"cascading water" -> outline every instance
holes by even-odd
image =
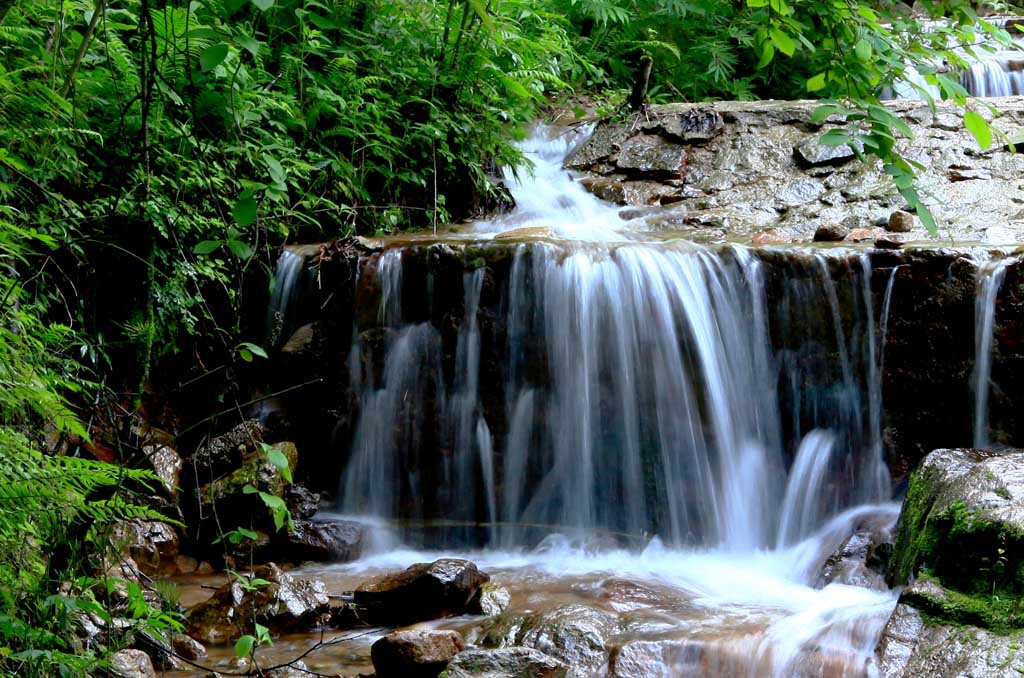
[[[1007,257],[982,264],[978,270],[978,290],[975,303],[975,364],[972,376],[972,383],[975,405],[974,413],[973,444],[975,448],[984,449],[990,447],[988,405],[990,390],[992,351],[992,345],[994,337],[996,302],[1007,268],[1015,259]]]
[[[444,294],[460,294],[462,303],[439,317],[436,281],[422,263],[449,250],[387,249],[364,260],[357,286],[380,290],[376,329],[357,323],[348,370],[360,404],[340,493],[343,512],[384,519],[399,527],[399,538],[452,554],[480,547],[467,555],[508,581],[528,583],[538,572],[572,578],[605,571],[670,585],[703,612],[673,617],[671,632],[684,639],[696,629],[717,628],[696,666],[664,675],[864,675],[879,634],[895,602],[894,594],[837,584],[814,588],[824,560],[865,521],[895,522],[887,471],[882,459],[879,327],[884,333],[886,318],[875,313],[868,256],[840,251],[779,252],[730,246],[715,250],[680,242],[635,242],[611,208],[577,194],[580,190],[567,174],[550,169],[570,143],[541,133],[525,147],[547,165],[512,182],[523,211],[475,227],[483,238],[527,224],[546,227],[562,241],[491,245],[513,253],[500,279],[483,258],[467,261],[459,287],[448,285]],[[429,554],[389,551],[346,569],[430,559]],[[661,628],[628,636],[646,643],[667,633]],[[889,276],[883,306],[888,310],[894,276]],[[748,620],[736,631],[736,614]]]
[[[961,51],[969,66],[959,76],[960,85],[973,97],[1004,97],[1024,94],[1024,51],[1008,51],[993,42],[991,47],[1000,47],[1002,51],[986,51],[975,46],[972,52]],[[887,98],[921,99],[923,90],[938,100],[942,94],[938,86],[927,83],[924,77],[915,68],[907,68],[906,81],[895,83]],[[1011,31],[1011,36],[1015,38],[1020,35],[1015,29],[1020,25],[1016,19],[990,18],[990,22],[997,26]],[[1024,45],[1020,40],[1014,39],[1014,49],[1020,50]]]
[[[278,258],[273,289],[266,316],[264,341],[267,347],[276,348],[288,339],[293,328],[295,309],[301,293],[302,277],[306,261],[306,253],[299,249],[285,248]]]

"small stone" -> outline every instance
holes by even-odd
[[[145,652],[135,649],[125,649],[114,653],[110,658],[112,673],[119,678],[155,678],[156,673],[150,658]]]
[[[296,561],[302,560],[338,562],[349,562],[358,558],[362,555],[367,539],[366,525],[352,521],[320,521],[294,520],[283,547],[284,551],[282,555]]]
[[[404,630],[392,633],[376,641],[371,648],[371,660],[379,678],[435,678],[464,647],[463,639],[456,631]]]
[[[298,660],[286,666],[264,672],[264,678],[308,678],[312,675],[315,675],[302,660]]]
[[[162,574],[164,569],[173,570],[175,557],[178,551],[178,537],[173,527],[163,522],[131,520],[117,523],[112,530],[112,541],[126,549],[141,571],[151,576]]]
[[[840,224],[830,223],[821,226],[816,230],[813,239],[816,242],[836,242],[844,240],[849,234],[851,230]]]
[[[915,226],[916,219],[914,215],[908,212],[901,210],[897,210],[890,215],[886,229],[891,232],[902,233],[909,232],[913,230]]]
[[[210,562],[206,561],[201,561],[198,566],[196,570],[196,574],[203,575],[213,574],[215,571],[215,569]]]
[[[893,250],[902,248],[904,243],[899,236],[891,235],[881,235],[875,239],[874,246],[879,249],[886,249]]]
[[[860,242],[873,239],[882,235],[884,231],[879,228],[859,228],[857,229],[852,229],[846,238],[847,241]]]
[[[494,581],[483,584],[476,606],[476,610],[481,614],[487,616],[495,616],[500,614],[506,610],[509,606],[511,601],[511,595],[508,589]]]
[[[178,554],[174,560],[177,573],[181,575],[193,574],[197,571],[199,564],[197,560],[189,556]]]
[[[762,245],[785,244],[790,242],[790,238],[773,231],[764,231],[755,235],[752,239],[752,243],[756,245]]]
[[[179,633],[172,636],[171,643],[174,651],[186,659],[192,661],[204,659],[208,656],[207,648],[200,642],[184,634]]]
[[[800,166],[804,168],[826,166],[837,166],[845,164],[856,156],[848,145],[829,146],[821,144],[819,138],[815,136],[806,140],[794,148],[794,158]]]

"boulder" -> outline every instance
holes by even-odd
[[[463,639],[457,632],[449,630],[403,630],[391,633],[373,643],[371,647],[371,659],[378,678],[435,678],[464,647]]]
[[[319,509],[320,494],[309,490],[303,485],[294,484],[288,486],[285,490],[283,497],[290,512],[294,520],[305,520],[313,517]]]
[[[568,675],[574,677],[591,676],[607,663],[609,655],[607,647],[609,639],[620,630],[617,615],[600,609],[578,604],[570,604],[542,612],[519,616],[506,614],[495,618],[495,623],[486,631],[483,645],[502,647],[523,646],[535,649],[566,664],[569,668]]]
[[[510,647],[501,649],[485,650],[479,649],[462,651],[449,662],[446,672],[442,674],[444,678],[565,678],[568,669],[565,664],[532,648],[520,647]]]
[[[219,644],[232,642],[245,633],[252,631],[254,621],[266,626],[276,633],[305,628],[318,625],[321,615],[329,611],[329,600],[324,583],[316,580],[295,579],[272,563],[256,569],[250,577],[242,578],[237,577],[217,590],[209,599],[194,606],[186,614],[188,636],[207,644]]]
[[[176,450],[168,445],[149,445],[142,448],[143,454],[147,457],[167,496],[173,499],[176,495],[179,485],[179,479],[183,464],[182,460]]]
[[[164,522],[132,520],[119,522],[113,526],[111,538],[113,543],[124,549],[142,572],[148,575],[173,574],[176,570],[175,558],[178,554],[179,542],[178,536],[174,528]]]
[[[194,661],[205,659],[208,655],[206,647],[201,643],[185,634],[178,633],[171,636],[171,645],[176,653],[187,660]]]
[[[209,467],[213,473],[218,473],[225,469],[237,467],[244,455],[254,453],[259,447],[259,443],[263,441],[266,435],[266,430],[258,420],[252,419],[243,422],[228,432],[210,440],[205,444],[199,447],[192,457],[193,464],[203,467]]]
[[[216,504],[216,514],[221,523],[227,525],[246,524],[257,517],[264,528],[271,529],[274,525],[271,515],[259,494],[246,489],[250,486],[258,491],[282,498],[287,482],[279,469],[269,461],[269,452],[259,447],[255,452],[246,455],[240,467],[197,489],[199,503],[203,515],[214,515],[213,505]],[[294,443],[281,442],[272,446],[284,455],[293,474],[298,462],[298,453]]]
[[[357,559],[362,555],[368,539],[366,525],[352,521],[321,521],[295,520],[280,546],[282,555],[296,561],[304,560],[334,562],[347,562]]]
[[[119,678],[156,678],[156,673],[149,656],[144,651],[133,649],[125,649],[114,653],[110,658],[111,668],[112,673]]]
[[[999,635],[977,627],[934,624],[926,621],[921,612],[902,602],[897,606],[883,630],[875,655],[879,675],[883,678],[903,678],[907,676],[927,676],[931,678],[1017,678],[1024,673],[1024,654],[1019,649],[1019,637]]]
[[[912,475],[900,517],[891,573],[894,584],[904,584],[919,580],[904,592],[904,600],[940,621],[981,626],[1000,631],[1024,627],[1024,610],[1014,603],[1024,591],[1024,454],[1018,451],[998,453],[966,449],[942,449],[930,453]]]
[[[382,625],[403,625],[468,612],[480,593],[481,586],[490,579],[489,575],[479,571],[475,564],[467,560],[445,558],[431,563],[414,564],[402,572],[381,575],[362,583],[355,589],[353,601],[361,609],[363,618],[370,623]]]
[[[616,162],[617,167],[628,172],[641,172],[651,176],[664,175],[678,175],[683,166],[686,152],[684,147],[667,140],[659,135],[647,134],[638,134],[628,138],[621,143]]]

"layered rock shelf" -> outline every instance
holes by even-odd
[[[921,221],[904,210],[908,207],[876,159],[862,164],[847,146],[823,146],[819,140],[826,131],[842,126],[838,116],[819,124],[812,119],[819,102],[761,101],[659,105],[624,121],[601,122],[592,137],[565,161],[567,168],[579,172],[582,184],[601,199],[633,208],[620,216],[641,220],[649,230],[679,233],[706,242],[730,240],[768,244],[810,242],[819,232],[819,240],[871,241],[890,231],[907,241],[931,240]],[[1001,134],[990,149],[982,151],[963,125],[962,111],[942,102],[932,111],[923,101],[893,101],[887,106],[910,126],[914,138],[900,140],[896,146],[907,158],[924,166],[919,185],[925,201],[939,222],[939,240],[946,244],[1021,242],[1024,231],[1024,155],[1005,141],[1024,140],[1024,104],[1016,96],[988,100],[999,112],[993,116],[983,107],[979,107]]]

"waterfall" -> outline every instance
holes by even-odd
[[[278,258],[273,286],[265,323],[265,345],[269,348],[276,348],[289,339],[290,333],[294,329],[294,315],[301,291],[301,281],[307,257],[301,252],[291,249],[284,249]]]
[[[972,378],[975,405],[974,412],[974,430],[973,447],[981,449],[990,447],[988,404],[991,385],[992,344],[994,337],[996,302],[1007,268],[1014,260],[1009,257],[992,262],[987,262],[978,268],[978,290],[975,302],[975,362]]]
[[[376,567],[462,554],[507,576],[554,578],[600,572],[627,575],[676,587],[696,615],[667,618],[644,638],[697,627],[712,629],[700,639],[704,661],[721,675],[862,675],[897,595],[837,584],[815,589],[823,563],[867,520],[895,521],[881,439],[883,348],[897,271],[889,272],[879,308],[873,290],[882,279],[862,250],[706,247],[679,240],[651,242],[557,168],[576,140],[541,129],[522,145],[535,171],[507,176],[519,206],[514,213],[474,225],[474,241],[400,243],[362,255],[355,282],[363,312],[352,313],[351,347],[342,380],[358,402],[354,426],[346,424],[338,507],[345,513],[391,527],[398,540],[359,567]],[[526,226],[543,228],[542,238],[506,238]]]

